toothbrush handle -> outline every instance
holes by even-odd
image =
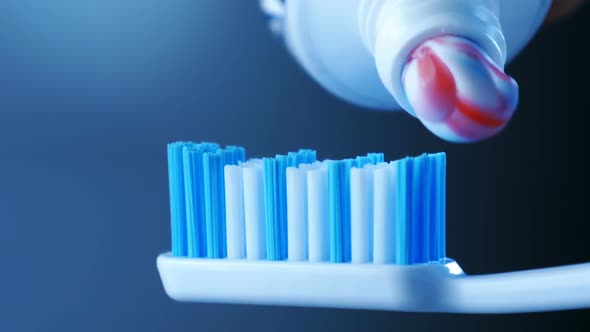
[[[456,312],[483,313],[509,313],[590,308],[590,263],[580,264],[549,268],[487,275],[458,277],[454,283],[457,298],[453,302],[457,305]]]

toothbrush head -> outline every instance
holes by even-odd
[[[385,162],[383,153],[373,153],[348,159],[316,161],[316,151],[301,150],[283,155],[246,161],[244,149],[236,147],[220,148],[217,144],[179,142],[168,145],[172,240],[172,252],[158,257],[158,265],[167,293],[176,300],[218,301],[240,303],[283,303],[303,305],[437,311],[446,299],[439,286],[447,284],[451,277],[462,274],[457,264],[445,257],[445,177],[446,157],[444,153],[428,154]],[[359,279],[378,279],[363,286],[355,285]]]
[[[428,129],[441,138],[456,142],[473,142],[489,138],[501,131],[512,117],[518,102],[518,84],[498,66],[474,43],[461,37],[446,35],[427,40],[411,52],[402,74],[402,80],[406,97],[413,112]]]
[[[173,257],[307,261],[341,263],[367,263],[409,265],[440,261],[445,258],[445,179],[446,157],[444,153],[430,154],[386,162],[382,153],[372,153],[352,159],[316,161],[316,151],[306,150],[245,162],[245,149],[231,146],[221,149],[217,144],[180,142],[168,146]]]

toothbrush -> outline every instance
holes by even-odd
[[[382,154],[374,153],[352,159],[316,161],[316,151],[304,150],[270,158],[246,160],[245,149],[238,147],[219,148],[218,144],[179,142],[168,145],[172,238],[172,252],[159,255],[157,264],[166,293],[177,301],[233,303],[452,313],[511,313],[586,308],[590,307],[590,263],[498,274],[471,276],[464,273],[457,262],[445,256],[445,179],[446,157],[444,153],[430,154],[385,163]]]

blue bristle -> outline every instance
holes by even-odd
[[[288,167],[296,167],[300,164],[304,162],[304,160],[305,156],[300,152],[289,152],[287,160]]]
[[[427,258],[428,261],[434,261],[440,259],[436,243],[437,226],[436,222],[437,216],[437,208],[440,208],[437,204],[436,177],[436,165],[437,155],[428,155],[427,158],[428,167],[426,176],[427,182],[425,185],[427,189],[424,198],[424,202],[426,217],[425,224],[426,230]]]
[[[379,163],[384,162],[384,154],[382,153],[369,153],[365,156],[358,156],[355,160],[355,166],[353,167],[362,168],[364,165],[371,164],[375,165]]]
[[[341,166],[341,197],[343,210],[342,211],[343,234],[342,235],[342,256],[344,262],[349,262],[351,259],[351,217],[350,174],[350,170],[354,165],[354,159],[347,159],[342,161]]]
[[[444,189],[444,174],[445,156],[442,154],[424,155],[414,158],[405,158],[396,162],[397,171],[396,176],[397,187],[396,200],[396,264],[416,264],[439,260],[445,258]]]
[[[395,162],[396,166],[396,189],[395,202],[391,202],[396,206],[395,214],[396,212],[395,237],[395,264],[409,264],[409,246],[410,240],[408,236],[411,230],[410,215],[408,207],[411,202],[411,199],[407,193],[408,182],[411,172],[411,158],[405,158]]]
[[[267,252],[267,258],[270,260],[283,260],[287,258],[288,241],[287,230],[287,202],[286,171],[287,167],[296,167],[303,163],[311,163],[315,161],[316,155],[316,151],[303,149],[296,152],[291,152],[286,155],[278,155],[273,158],[263,158],[264,187],[266,218]]]
[[[425,190],[424,186],[425,178],[428,174],[424,172],[425,168],[424,169],[425,159],[424,156],[413,158],[413,166],[411,187],[407,194],[411,196],[411,227],[411,237],[410,256],[409,260],[411,264],[427,262],[426,252],[424,249],[426,242],[425,224],[424,201],[423,199]]]
[[[301,160],[300,164],[302,163],[306,164],[310,164],[316,161],[317,155],[316,151],[315,150],[307,149],[300,149],[298,153],[302,156],[302,160]]]
[[[222,156],[220,152],[210,152],[204,154],[203,158],[204,174],[204,194],[206,223],[206,253],[208,258],[219,258],[223,256],[220,247],[222,239],[220,235],[221,227],[221,215],[219,198],[220,182],[220,169]]]
[[[371,161],[372,164],[377,164],[383,162],[384,162],[384,154],[382,153],[368,153],[367,156]]]
[[[203,154],[204,201],[205,214],[206,254],[207,258],[223,258],[227,256],[226,233],[224,167],[227,165],[235,165],[246,160],[245,151],[242,147],[229,146],[224,149],[218,149],[214,151],[207,152]]]
[[[184,175],[187,237],[187,255],[190,257],[201,257],[205,256],[206,251],[205,228],[204,178],[203,173],[203,153],[214,151],[218,149],[218,145],[211,143],[202,143],[200,144],[185,145],[183,148],[183,161]]]
[[[355,160],[355,166],[353,167],[361,168],[366,165],[369,164],[373,163],[372,162],[371,158],[367,156],[358,156]]]
[[[287,156],[288,156],[288,167],[296,167],[302,164],[310,164],[316,161],[316,151],[308,149],[301,149],[296,152],[289,152]]]
[[[342,262],[341,247],[341,216],[340,186],[339,165],[339,161],[328,161],[328,175],[329,197],[329,215],[330,219],[329,223],[330,241],[330,260],[333,262]]]
[[[277,204],[277,220],[276,220],[278,243],[277,242],[278,250],[278,255],[277,259],[282,260],[287,258],[287,208],[286,185],[286,168],[290,166],[290,162],[295,158],[292,156],[290,157],[282,155],[276,155],[276,182]]]
[[[185,220],[186,216],[185,201],[184,178],[182,156],[182,149],[184,145],[191,144],[186,142],[177,142],[168,144],[167,149],[169,180],[170,208],[171,218],[172,252],[173,256],[187,256],[186,230],[186,225]]]
[[[226,165],[237,165],[241,162],[245,162],[246,160],[246,153],[244,148],[243,147],[235,146],[228,146],[224,149],[229,156],[227,162],[226,160]]]
[[[437,233],[435,237],[436,239],[435,244],[437,248],[437,255],[438,259],[446,258],[446,180],[446,153],[439,153],[435,155],[436,160],[435,164],[436,168],[436,174],[435,178],[437,191],[436,196],[435,210],[437,211],[436,226]]]
[[[264,185],[265,206],[266,226],[267,250],[267,258],[270,260],[279,260],[280,256],[278,224],[278,197],[276,187],[276,160],[273,158],[263,158]]]
[[[201,218],[200,212],[204,210],[198,206],[203,195],[200,193],[202,186],[202,172],[199,172],[199,167],[202,167],[202,151],[197,147],[191,147],[185,146],[183,149],[183,166],[184,174],[185,196],[186,218],[187,242],[187,257],[201,257],[203,253],[201,246],[204,242],[202,237],[203,235],[201,226],[205,220]]]
[[[350,216],[350,170],[355,164],[355,159],[348,159],[339,161],[329,161],[328,166],[329,198],[330,204],[330,260],[333,262],[346,262],[350,261],[351,251]]]

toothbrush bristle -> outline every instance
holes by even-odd
[[[445,258],[445,176],[446,158],[444,153],[428,154],[385,163],[383,153],[372,153],[352,159],[317,161],[315,150],[301,150],[272,158],[254,159],[246,162],[246,153],[242,147],[229,146],[224,149],[213,143],[176,142],[168,145],[172,240],[172,255],[180,257],[196,257],[265,260],[279,260],[344,263],[415,264],[437,261]]]
[[[287,155],[278,155],[274,158],[264,158],[263,160],[266,218],[267,242],[267,259],[272,260],[282,260],[287,259],[288,255],[287,214],[287,180],[286,171],[288,167],[297,167],[304,162],[314,162],[316,157],[315,151],[302,149],[298,152],[292,152]]]
[[[350,169],[352,168],[354,160],[350,159],[336,161],[328,161],[328,184],[330,217],[330,262],[349,262],[351,253],[350,234]]]
[[[203,155],[208,152],[216,151],[219,147],[215,144],[207,143],[197,145],[193,144],[184,146],[182,150],[183,166],[183,171],[185,182],[185,193],[184,191],[186,210],[187,248],[187,257],[200,257],[204,256],[206,252],[205,242],[205,209],[204,184]]]

